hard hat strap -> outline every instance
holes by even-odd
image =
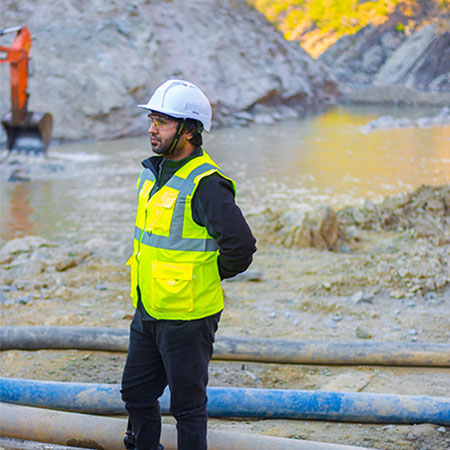
[[[184,130],[185,120],[183,120],[177,125],[177,129],[171,145],[169,149],[166,153],[167,154],[172,154],[175,150],[182,135]]]

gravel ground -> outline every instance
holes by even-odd
[[[450,243],[446,239],[448,227],[446,214],[442,240],[426,234],[420,237],[414,227],[374,230],[367,226],[358,226],[357,239],[347,241],[345,251],[322,251],[311,248],[284,248],[258,230],[259,247],[248,276],[224,282],[225,307],[219,330],[220,335],[331,341],[370,339],[380,341],[450,343],[450,278],[449,265]],[[1,325],[64,325],[128,327],[133,313],[128,294],[128,269],[122,262],[127,258],[110,253],[99,239],[63,246],[35,237],[5,242],[0,250],[0,300],[2,304]],[[212,361],[210,373],[210,386],[217,386],[325,390],[449,397],[450,373],[448,368],[369,366],[342,366],[292,365]],[[345,423],[293,420],[232,420],[210,419],[210,428],[395,450],[430,450],[450,448],[450,430],[435,424],[402,425]],[[125,359],[125,354],[74,350],[62,351],[41,350],[37,351],[4,351],[0,355],[3,376],[49,380],[119,383]],[[164,417],[165,423],[174,423],[172,417]]]

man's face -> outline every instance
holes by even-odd
[[[149,127],[148,131],[150,136],[151,144],[153,152],[159,155],[163,155],[169,150],[176,132],[178,121],[167,116],[155,113],[148,114],[149,122]]]

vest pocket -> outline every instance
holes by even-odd
[[[151,296],[151,304],[154,310],[176,312],[192,312],[194,308],[193,281],[193,263],[173,263],[154,261],[152,265]]]
[[[167,236],[169,235],[174,209],[176,200],[179,192],[169,187],[161,188],[161,191],[155,194],[151,199],[149,203],[149,211],[145,231],[152,231],[159,235]]]

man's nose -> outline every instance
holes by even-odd
[[[153,122],[149,124],[148,133],[151,134],[156,134],[158,131],[158,129],[154,123]]]

